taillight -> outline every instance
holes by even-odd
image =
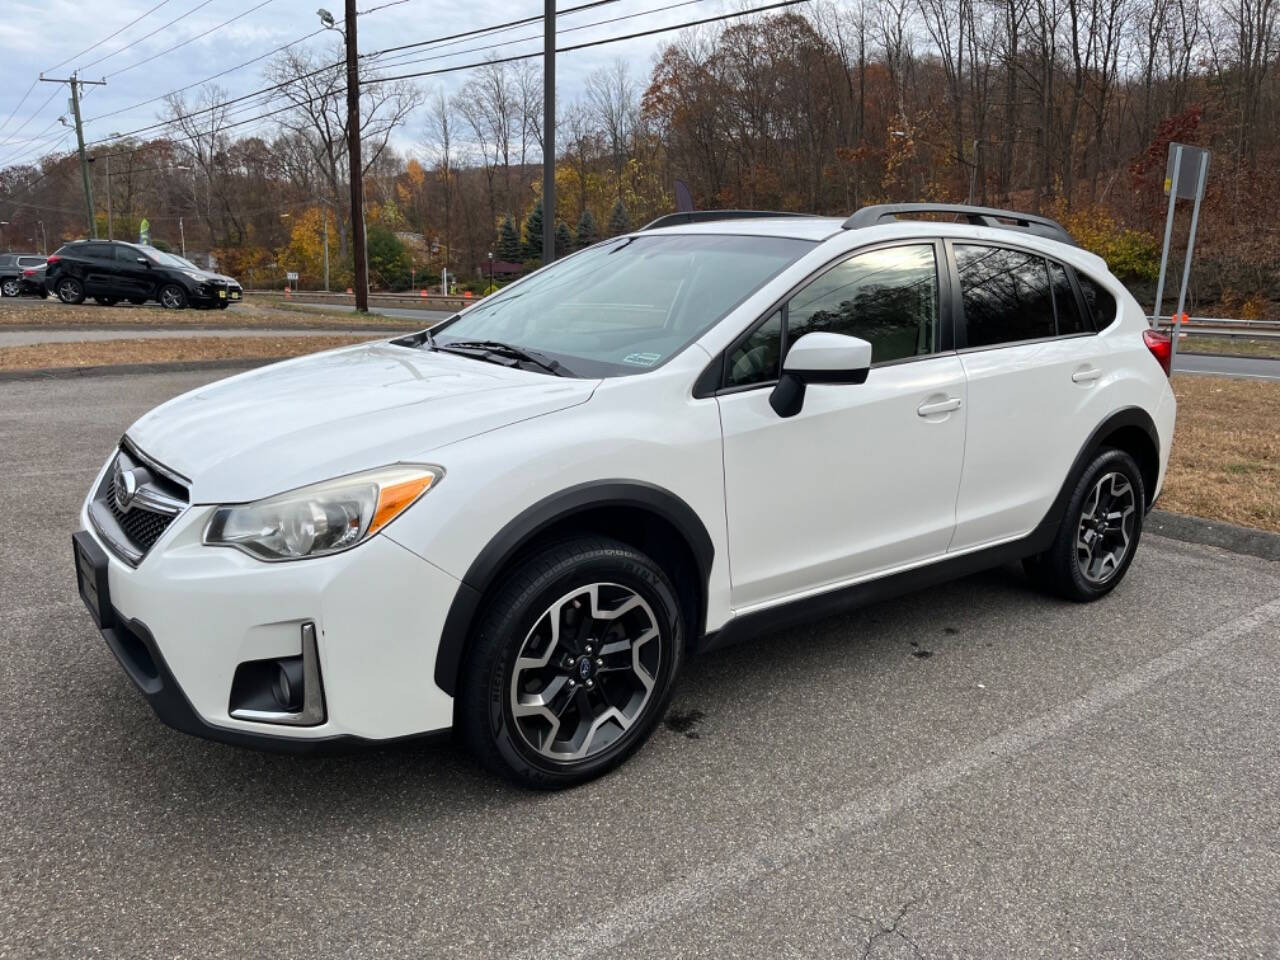
[[[23,272],[24,276],[30,277],[35,275],[35,268],[26,268]]]
[[[54,264],[60,261],[61,257],[58,255],[52,255],[47,258],[46,265]]]
[[[1143,339],[1145,344],[1160,365],[1167,377],[1171,375],[1172,345],[1172,339],[1169,333],[1152,329],[1143,330]]]

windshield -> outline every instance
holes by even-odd
[[[166,253],[156,248],[148,246],[140,246],[139,249],[143,251],[147,256],[155,262],[161,265],[186,269],[195,269],[194,266],[178,257]]]
[[[777,273],[813,247],[812,242],[786,238],[686,234],[625,237],[605,242],[557,263],[433,330],[438,346],[461,341],[498,341],[558,358],[577,375],[606,376],[639,372],[659,365],[691,343]]]

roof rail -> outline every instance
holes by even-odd
[[[730,210],[705,210],[701,211],[683,211],[660,216],[640,229],[647,230],[677,225],[735,219],[810,216],[802,213],[777,211]]]
[[[844,229],[855,229],[873,226],[883,222],[896,220],[898,214],[952,214],[966,219],[969,224],[1002,229],[1016,230],[1074,245],[1075,241],[1061,224],[1050,218],[1022,212],[995,208],[956,204],[914,203],[874,205],[860,208],[843,223]]]

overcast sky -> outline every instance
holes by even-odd
[[[155,123],[163,103],[135,104],[199,81],[318,29],[317,6],[325,4],[340,17],[341,0],[23,0],[4,0],[0,28],[0,167],[33,159],[54,148],[65,150],[74,145],[69,129],[57,124],[58,115],[67,113],[67,86],[39,82],[20,103],[39,73],[62,78],[79,66],[82,80],[107,78],[107,87],[88,87],[81,114],[86,118],[86,139],[90,141]],[[401,0],[376,10],[388,0],[361,0],[359,39],[362,54],[542,13],[541,5],[524,0]],[[561,55],[557,68],[559,98],[573,99],[581,93],[586,76],[620,56],[628,62],[633,78],[642,89],[661,43],[676,36],[673,32]],[[535,24],[486,38],[475,38],[415,54],[443,58],[397,67],[395,72],[421,71],[482,60],[488,54],[504,56],[541,50],[540,27]],[[560,47],[720,14],[729,9],[726,0],[687,0],[679,7],[561,34]],[[678,0],[617,0],[607,5],[560,18],[560,30],[673,5]],[[234,97],[264,86],[264,59],[213,81]],[[465,71],[417,80],[426,89],[455,90],[469,74]],[[399,139],[400,148],[409,148],[423,137],[425,117],[415,116]],[[335,50],[336,35],[324,32],[299,46]],[[519,38],[532,38],[485,52],[474,48]],[[136,23],[87,52],[80,53],[140,17]],[[193,41],[172,52],[161,53],[191,37]],[[562,9],[584,0],[559,0]]]

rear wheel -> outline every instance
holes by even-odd
[[[17,279],[7,278],[0,285],[0,295],[7,297],[17,297],[21,292],[21,284]]]
[[[182,287],[175,284],[170,284],[165,286],[160,290],[158,298],[161,305],[167,309],[184,309],[188,303],[188,299],[185,291]]]
[[[1080,602],[1092,601],[1110,592],[1124,577],[1134,557],[1141,535],[1145,509],[1145,488],[1140,469],[1130,455],[1118,449],[1108,449],[1099,453],[1083,473],[1071,496],[1053,544],[1047,551],[1024,562],[1028,574],[1041,585],[1064,598]]]
[[[63,302],[69,304],[81,304],[85,298],[84,288],[80,281],[72,277],[65,277],[57,282],[56,291],[58,298]]]
[[[458,688],[458,722],[469,748],[487,767],[522,784],[547,789],[567,787],[597,777],[619,764],[646,740],[666,708],[683,658],[685,635],[677,593],[666,573],[651,559],[623,542],[590,536],[557,544],[529,557],[506,580],[491,602],[468,647]]]
[[[112,306],[119,302],[117,298],[97,296],[93,298],[96,303],[103,306]]]

